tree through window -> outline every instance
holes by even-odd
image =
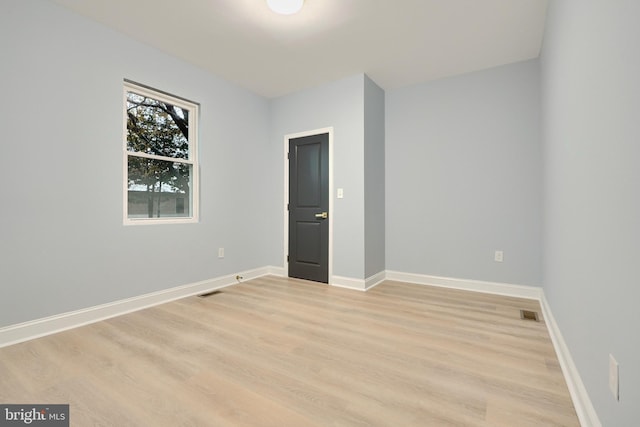
[[[192,222],[197,220],[197,202],[196,123],[198,106],[188,101],[127,82],[125,82],[125,144],[126,182],[125,223]]]

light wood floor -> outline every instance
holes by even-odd
[[[543,319],[539,323],[519,319],[520,308],[541,312],[535,301],[387,281],[365,293],[292,279],[265,277],[224,289],[209,298],[191,297],[69,331],[0,349],[0,403],[70,403],[71,426],[510,426],[579,426],[578,421]]]

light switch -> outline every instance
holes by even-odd
[[[616,401],[620,401],[619,390],[619,365],[618,363],[612,354],[609,354],[609,387]]]
[[[337,191],[337,197],[338,199],[342,199],[344,197],[343,188],[338,188]]]

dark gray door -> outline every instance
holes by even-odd
[[[293,277],[328,283],[328,252],[329,224],[328,212],[329,204],[329,171],[328,134],[318,134],[289,140],[289,253],[288,276]]]

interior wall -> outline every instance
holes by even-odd
[[[365,75],[364,84],[364,147],[365,201],[364,217],[365,229],[365,278],[369,278],[379,273],[384,272],[386,268],[385,257],[385,93],[375,82]]]
[[[593,404],[603,426],[636,426],[640,417],[640,333],[640,311],[636,308],[640,297],[638,260],[640,253],[640,128],[638,124],[640,113],[640,52],[638,48],[640,3],[632,0],[591,1],[575,0],[557,0],[550,2],[541,63],[542,76],[545,183],[544,216],[544,283],[545,293]],[[615,400],[608,386],[609,353],[619,362],[620,384],[620,402]]]
[[[296,133],[329,127],[334,129],[334,143],[333,162],[334,190],[332,196],[334,209],[333,216],[333,275],[356,279],[364,278],[364,136],[364,75],[360,74],[271,100],[271,141],[272,153],[269,157],[269,162],[277,167],[275,188],[279,188],[272,200],[270,237],[281,243],[274,251],[274,265],[281,265],[284,252],[284,161],[284,136]],[[344,188],[344,198],[336,199],[335,188]]]
[[[44,0],[4,0],[0,12],[0,51],[2,55],[0,80],[3,165],[0,174],[3,184],[3,207],[0,211],[0,287],[0,327],[212,278],[268,264],[271,247],[264,232],[270,225],[267,218],[254,214],[267,208],[270,201],[267,185],[259,177],[270,172],[263,160],[272,149],[268,142],[269,101],[216,78],[203,71],[128,38]],[[200,102],[200,220],[199,224],[132,226],[122,226],[122,157],[123,119],[122,105],[124,77]],[[218,247],[225,247],[225,258],[217,259]]]
[[[388,270],[456,278],[539,286],[541,282],[541,209],[542,171],[539,126],[539,77],[538,62],[533,60],[386,92],[386,263]],[[503,251],[503,262],[494,262],[495,250]]]

